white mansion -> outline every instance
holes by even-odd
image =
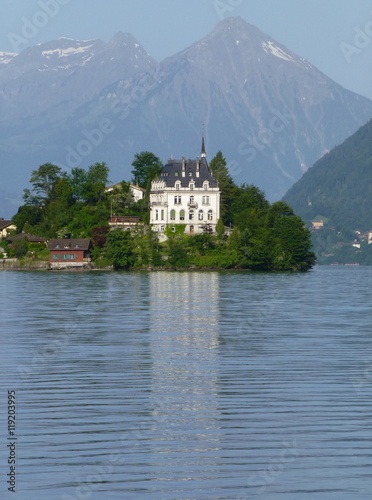
[[[213,178],[207,162],[203,138],[201,155],[194,160],[187,160],[183,158],[179,160],[170,159],[163,169],[159,177],[152,182],[150,194],[150,223],[154,231],[159,233],[160,239],[166,239],[164,232],[166,225],[185,224],[185,233],[191,235],[206,232],[215,233],[216,225],[220,215],[220,192],[217,181]]]
[[[159,233],[160,240],[166,239],[164,232],[167,225],[172,228],[176,224],[182,224],[186,226],[185,233],[191,235],[206,232],[214,233],[220,214],[220,192],[217,181],[213,178],[207,162],[203,137],[201,155],[194,160],[184,158],[177,160],[170,159],[157,179],[152,182],[150,194],[150,223],[154,231]]]

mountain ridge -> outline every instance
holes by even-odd
[[[3,163],[7,165],[10,182],[21,187],[13,172],[22,170],[23,188],[30,171],[44,162],[52,161],[68,168],[67,151],[77,152],[92,131],[102,134],[97,144],[90,143],[91,154],[78,154],[84,167],[97,161],[107,161],[115,181],[130,177],[131,162],[135,153],[144,149],[152,151],[164,160],[170,156],[197,155],[203,124],[210,158],[221,148],[229,162],[231,172],[237,182],[254,183],[264,190],[270,200],[281,198],[291,185],[321,156],[352,133],[372,116],[372,101],[342,88],[304,59],[242,19],[232,17],[220,22],[210,33],[183,50],[157,63],[131,34],[117,33],[109,42],[95,41],[54,41],[27,49],[38,54],[23,67],[33,68],[25,72],[17,63],[22,53],[0,67],[0,105],[3,111],[0,121],[0,153]],[[99,128],[104,119],[111,124],[109,133],[102,133]],[[40,58],[43,51],[47,53],[47,72]],[[9,79],[12,72],[18,74],[17,78]],[[70,66],[64,62],[72,57]]]

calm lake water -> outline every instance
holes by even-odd
[[[0,272],[1,392],[0,497],[21,500],[121,499],[182,500],[248,500],[256,498],[281,500],[370,499],[372,492],[372,267],[318,267],[306,274],[195,273],[126,273]],[[7,491],[8,455],[7,390],[16,390],[16,495]]]

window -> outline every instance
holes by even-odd
[[[174,199],[174,203],[175,205],[180,204],[181,204],[181,196],[175,196]]]
[[[157,209],[155,212],[155,220],[158,220],[159,218],[159,212]]]
[[[207,182],[206,180],[203,184],[204,190],[208,190],[209,186],[208,180]]]
[[[189,177],[192,177],[192,173],[193,172],[189,171]]]
[[[53,259],[55,260],[59,260],[59,255],[57,254],[53,254]]]
[[[198,215],[198,220],[202,221],[204,216],[203,215],[203,210],[199,210]]]
[[[175,220],[176,216],[176,213],[174,209],[173,208],[170,212],[170,220]]]
[[[185,220],[185,210],[182,209],[180,212],[180,220]]]
[[[76,259],[76,254],[63,254],[62,257],[63,260],[72,260]]]
[[[193,220],[194,218],[194,212],[195,211],[191,210],[189,212],[189,220]]]
[[[211,220],[213,220],[213,212],[214,211],[210,210],[208,212],[208,218],[209,222]]]
[[[161,220],[164,220],[164,209],[162,209],[161,212]]]
[[[178,177],[179,174],[177,170],[176,172],[174,172],[175,177]]]
[[[164,226],[161,226],[160,231],[163,232],[164,232],[165,228]]]
[[[190,190],[194,190],[195,184],[192,182],[190,182],[189,186]]]
[[[202,204],[205,205],[209,205],[210,201],[210,197],[206,195],[202,197]]]
[[[194,203],[194,196],[192,196],[194,195],[190,196],[190,204],[193,203]]]
[[[178,190],[179,190],[181,186],[180,182],[176,182],[175,185],[175,189]],[[178,176],[178,173],[177,174]]]

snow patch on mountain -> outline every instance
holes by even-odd
[[[293,61],[294,60],[292,56],[291,56],[285,52],[271,41],[267,41],[269,42],[263,42],[262,44],[263,48],[268,55],[270,53],[276,57],[289,61]]]
[[[64,49],[57,48],[57,49],[43,51],[42,54],[44,57],[49,58],[54,55],[58,55],[58,57],[68,57],[72,55],[80,54],[90,49],[93,45],[92,44],[90,45],[78,47],[72,47]]]
[[[7,64],[13,60],[13,58],[17,56],[17,54],[15,53],[4,52],[0,52],[0,64]]]

